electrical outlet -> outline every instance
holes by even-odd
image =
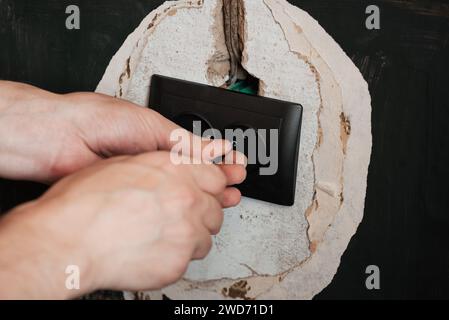
[[[294,204],[300,135],[302,116],[302,106],[298,104],[247,94],[157,75],[153,75],[151,83],[150,96],[150,107],[187,130],[202,134],[208,129],[216,129],[222,137],[234,142],[239,146],[238,150],[243,152],[249,157],[248,173],[246,181],[242,185],[237,186],[244,196],[281,205],[290,206]]]

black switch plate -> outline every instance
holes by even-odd
[[[260,175],[260,168],[269,168],[271,164],[262,165],[258,163],[248,165],[248,175],[246,180],[242,185],[237,186],[244,196],[277,204],[289,206],[294,205],[299,146],[302,115],[302,106],[298,104],[242,93],[153,74],[152,78],[149,104],[151,108],[183,127],[192,131],[194,121],[200,121],[203,129],[213,128],[219,130],[225,138],[225,129],[245,128],[253,128],[258,134],[267,129],[265,139],[258,139],[257,148],[262,148],[273,161],[277,159],[277,171],[272,175]],[[278,148],[277,157],[269,152],[271,144],[269,129],[278,130]]]

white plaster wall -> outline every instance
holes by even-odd
[[[296,204],[292,207],[283,207],[245,198],[239,207],[226,211],[223,229],[215,239],[211,254],[205,260],[192,263],[184,279],[161,291],[171,298],[213,298],[236,297],[232,292],[239,292],[237,297],[254,298],[311,298],[330,282],[337,269],[341,256],[362,218],[368,166],[371,147],[370,118],[370,98],[366,83],[356,68],[334,40],[306,13],[282,0],[245,0],[246,16],[246,38],[243,64],[248,71],[263,81],[260,94],[301,103],[305,109],[297,181]],[[147,102],[151,75],[156,73],[218,86],[226,80],[227,53],[222,33],[221,0],[207,0],[203,2],[179,1],[167,2],[149,15],[128,39],[113,59],[98,87],[98,91],[124,98],[145,106]],[[160,293],[147,293],[148,297],[160,297]]]

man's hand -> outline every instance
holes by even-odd
[[[246,174],[244,166],[204,164],[196,165],[173,165],[168,152],[154,152],[137,156],[124,156],[101,161],[59,181],[42,197],[36,201],[15,209],[0,221],[0,297],[39,298],[68,298],[98,289],[141,290],[161,288],[179,279],[186,270],[190,260],[203,258],[211,248],[211,235],[218,232],[223,220],[223,208],[237,205],[240,200],[239,190],[227,186],[242,183]],[[65,288],[65,268],[69,265],[80,266],[81,291],[70,291]]]
[[[145,152],[161,150],[170,151],[173,145],[169,138],[171,132],[179,127],[152,110],[138,106],[126,101],[95,93],[79,93],[64,95],[53,94],[28,85],[10,82],[0,81],[0,177],[21,180],[30,180],[42,182],[53,182],[93,163],[98,160],[118,155],[135,155]],[[213,147],[219,153],[224,149],[228,152],[231,148],[230,143],[220,140],[212,141]],[[192,140],[201,138],[189,134]],[[210,143],[202,140],[203,145]]]
[[[247,177],[244,165],[212,165],[213,158],[226,155],[226,159],[243,164],[244,156],[231,150],[231,144],[223,140],[205,141],[187,132],[186,150],[191,150],[184,157],[201,158],[203,164],[175,165],[169,152],[177,141],[170,141],[170,134],[179,127],[153,111],[122,100],[91,93],[56,95],[27,85],[0,81],[0,176],[5,178],[49,182],[59,181],[43,196],[37,200],[18,207],[0,219],[0,298],[69,298],[102,288],[132,290],[160,288],[179,279],[185,271],[190,260],[203,258],[211,248],[211,235],[219,231],[223,218],[222,209],[239,204],[241,193],[236,189],[228,186],[241,183]],[[68,265],[78,265],[81,272],[81,291],[71,291],[65,288],[65,270]],[[193,145],[200,145],[199,150],[189,148]]]

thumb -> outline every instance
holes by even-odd
[[[216,139],[212,140],[208,138],[204,138],[196,135],[182,128],[173,122],[167,119],[158,113],[154,112],[157,119],[155,128],[157,137],[158,147],[159,150],[175,152],[182,152],[183,156],[189,156],[206,162],[210,162],[217,158],[225,156],[233,150],[232,143],[227,140],[221,139]]]
[[[194,157],[204,161],[210,161],[227,154],[232,150],[232,143],[219,139],[214,140],[204,139],[182,128],[155,111],[151,109],[141,107],[127,101],[115,99],[112,104],[109,99],[103,113],[98,113],[91,116],[78,126],[87,128],[83,133],[84,140],[91,150],[104,157],[135,154],[156,151],[171,151],[175,148],[182,148],[183,156]],[[182,141],[175,138],[182,136]]]

